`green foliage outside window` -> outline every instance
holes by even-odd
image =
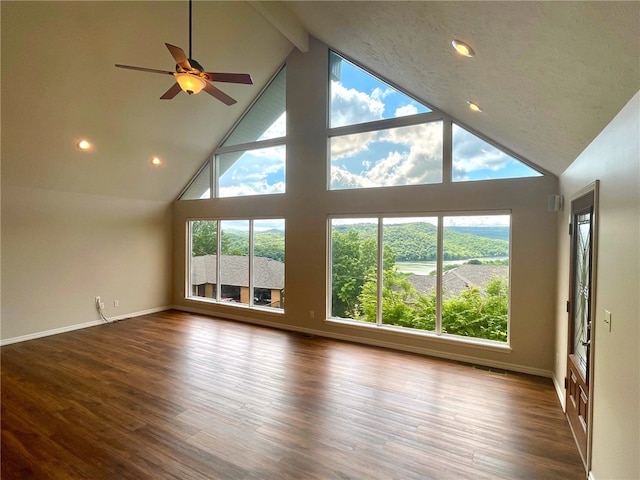
[[[375,267],[376,243],[370,239],[362,241],[355,229],[344,232],[333,232],[333,316],[375,323],[377,318],[377,276]],[[478,287],[468,287],[460,295],[444,298],[442,302],[442,333],[507,342],[508,287],[506,278],[494,277],[488,283],[483,294]],[[436,293],[421,293],[407,280],[410,274],[399,272],[395,266],[393,252],[385,247],[382,296],[382,324],[434,332],[436,321]]]

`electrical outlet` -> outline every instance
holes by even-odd
[[[313,319],[315,316],[314,311],[310,311],[309,313],[309,317]]]
[[[120,301],[116,300],[114,302],[114,307],[119,307],[119,302]]]

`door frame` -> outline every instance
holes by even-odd
[[[590,292],[591,323],[588,376],[587,380],[589,391],[587,434],[586,456],[583,460],[588,475],[591,469],[593,434],[593,412],[595,381],[595,362],[597,327],[597,301],[597,282],[599,211],[599,193],[600,181],[596,180],[573,194],[569,203],[569,231],[573,230],[573,212],[572,206],[573,202],[588,194],[593,193],[592,247]],[[570,237],[569,260],[569,288],[568,295],[572,296],[572,287],[573,249],[574,239],[572,233]],[[572,307],[568,312],[566,361],[569,361],[568,357],[572,349],[573,337],[569,335],[573,309]],[[566,388],[564,398],[568,401]],[[573,297],[567,301],[573,301]]]

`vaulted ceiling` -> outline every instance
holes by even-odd
[[[401,88],[551,172],[560,174],[640,88],[640,2],[193,2],[193,56],[209,71],[251,73],[255,86],[216,84],[239,102],[229,107],[203,94],[190,97],[182,93],[169,102],[158,99],[172,83],[172,77],[115,69],[116,63],[171,70],[174,64],[163,43],[167,42],[188,49],[188,2],[1,2],[2,182],[9,185],[171,202],[295,47],[303,50],[309,34]],[[454,54],[450,44],[455,37],[471,44],[477,55],[466,60]],[[81,137],[91,138],[95,150],[81,153],[74,145]],[[477,101],[485,110],[479,115],[468,111],[467,100]],[[149,165],[153,155],[164,161],[159,168]]]

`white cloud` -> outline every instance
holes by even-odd
[[[371,97],[374,99],[379,101],[384,99],[391,94],[396,93],[396,91],[395,90],[388,87],[383,90],[383,89],[379,87],[375,87],[371,93]]]
[[[363,175],[354,174],[346,170],[339,167],[333,166],[331,170],[331,189],[338,190],[343,189],[366,188],[375,187],[375,185]]]
[[[510,215],[475,215],[471,216],[467,215],[468,216],[448,216],[443,218],[443,226],[447,227],[454,226],[510,226]]]
[[[330,147],[331,151],[331,158],[333,161],[338,160],[344,157],[352,157],[364,151],[368,150],[370,144],[378,140],[380,136],[380,132],[376,131],[356,134],[346,135],[331,138],[331,143]]]
[[[270,185],[265,181],[261,182],[244,182],[240,184],[226,186],[224,187],[220,186],[220,197],[231,197],[283,193],[285,192],[285,186],[284,182],[278,182]]]
[[[356,124],[383,119],[385,105],[380,99],[366,93],[352,88],[348,89],[338,82],[331,82],[331,126],[334,127]]]
[[[401,146],[408,147],[408,152],[392,151],[383,159],[377,162],[375,166],[367,176],[374,183],[378,185],[402,185],[431,183],[441,181],[442,161],[442,128],[440,122],[398,128],[384,131],[381,139]]]
[[[418,110],[416,106],[412,104],[408,104],[397,108],[394,113],[394,117],[400,117],[414,115],[418,113]]]
[[[479,170],[485,170],[498,171],[506,167],[509,163],[513,161],[513,158],[505,153],[489,144],[471,133],[454,124],[453,133],[453,168],[456,173],[461,175]]]
[[[368,155],[357,164],[368,167],[364,173],[351,172],[332,163],[332,188],[358,188],[380,186],[410,185],[439,182],[442,178],[442,123],[431,123],[397,128],[376,132],[371,132],[332,139],[331,151],[333,161],[340,160],[347,161],[366,150]],[[384,142],[398,146],[390,150],[388,146],[377,148],[376,142]],[[375,155],[386,155],[380,158]],[[340,155],[335,154],[338,150]]]
[[[256,140],[258,141],[262,140],[267,139],[277,138],[286,136],[286,111]]]
[[[253,157],[261,159],[265,159],[280,162],[284,161],[286,154],[286,147],[283,145],[278,145],[280,146],[268,147],[254,150],[250,150],[244,153],[241,158],[242,160],[246,159],[250,161]]]

